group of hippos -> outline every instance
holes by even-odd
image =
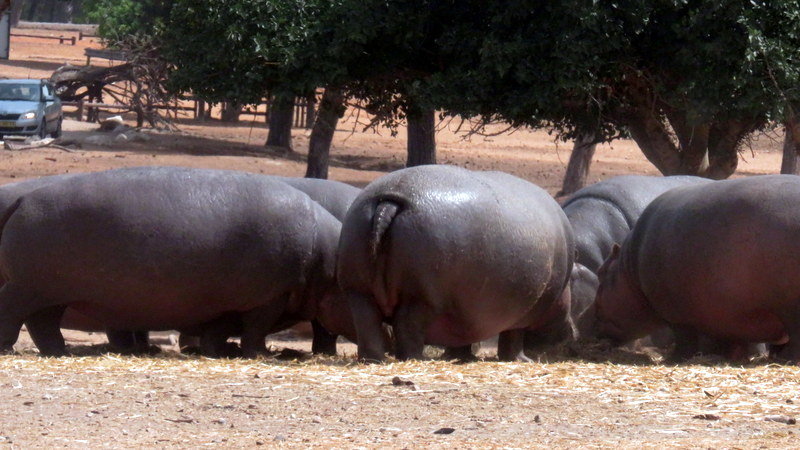
[[[472,344],[497,335],[499,360],[527,360],[525,353],[541,345],[603,336],[619,343],[669,334],[677,360],[706,349],[736,360],[764,348],[784,362],[800,359],[800,176],[779,175],[715,181],[694,177],[621,176],[586,187],[560,203],[538,186],[506,173],[473,171],[443,164],[406,168],[380,177],[361,190],[335,181],[270,176],[231,171],[165,167],[128,168],[92,173],[46,177],[0,186],[0,353],[11,353],[24,323],[41,355],[65,355],[66,347],[60,328],[106,331],[111,345],[125,351],[146,346],[149,330],[179,330],[182,342],[195,342],[202,354],[213,357],[230,355],[229,337],[240,337],[239,355],[250,358],[266,352],[265,336],[306,320],[313,324],[313,352],[335,355],[337,335],[357,342],[361,361],[383,361],[389,351],[399,359],[422,358],[425,344],[444,346],[446,358],[472,359]]]

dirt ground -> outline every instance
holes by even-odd
[[[497,363],[491,346],[483,350],[484,361],[468,364],[431,361],[364,366],[354,363],[355,346],[344,343],[337,358],[214,360],[177,354],[168,333],[155,338],[165,351],[153,357],[128,357],[103,352],[104,335],[68,331],[68,343],[78,356],[54,359],[38,358],[24,332],[18,345],[21,355],[0,357],[0,402],[7,412],[0,422],[0,443],[14,447],[259,447],[576,447],[798,447],[798,426],[793,423],[800,401],[800,369],[759,362],[741,368],[703,360],[680,366],[661,365],[658,355],[586,347],[554,349],[551,355],[534,364]],[[302,177],[309,132],[297,129],[294,135],[295,154],[285,155],[263,149],[266,133],[263,123],[244,115],[241,124],[198,123],[186,118],[178,121],[179,132],[144,131],[126,133],[124,138],[97,132],[97,125],[66,119],[64,140],[73,151],[51,148],[17,151],[0,150],[0,184],[51,174],[95,171],[127,166],[168,165],[229,169]],[[539,184],[554,193],[559,189],[571,147],[535,129],[487,138],[455,132],[456,124],[441,124],[437,139],[440,162],[477,169],[506,171]],[[404,129],[395,138],[386,130],[364,132],[354,111],[338,128],[333,145],[331,177],[360,187],[389,170],[401,168],[404,160]],[[83,48],[99,44],[84,40],[74,47],[32,38],[12,38],[11,60],[0,62],[0,77],[46,77],[62,63],[84,64]],[[633,142],[621,141],[600,147],[592,164],[591,182],[626,173],[657,174]],[[779,172],[781,134],[777,132],[761,135],[743,153],[738,176]],[[310,349],[308,340],[288,332],[270,340],[274,348]],[[67,35],[71,33],[37,30],[40,34]]]

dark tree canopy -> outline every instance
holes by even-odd
[[[470,23],[470,15],[461,20],[462,32],[454,34],[450,44],[461,49],[463,57],[455,65],[433,77],[428,94],[438,98],[437,104],[451,113],[497,119],[519,125],[551,128],[567,139],[589,132],[600,142],[628,134],[635,139],[649,159],[664,173],[691,173],[724,178],[736,169],[737,151],[746,136],[782,114],[783,107],[778,86],[797,86],[791,81],[798,66],[797,17],[800,11],[799,2],[704,1],[569,1],[544,2],[524,1],[491,2],[482,17]]]
[[[172,12],[160,38],[165,55],[175,67],[171,81],[176,89],[189,89],[209,99],[254,102],[268,91],[284,95],[304,95],[318,87],[333,87],[340,96],[358,101],[380,121],[390,125],[437,110],[449,115],[507,122],[514,126],[545,127],[565,139],[608,141],[621,136],[632,136],[652,163],[665,174],[688,173],[724,178],[735,170],[741,145],[753,131],[794,116],[800,65],[800,1],[711,0],[608,0],[414,1],[233,0],[225,2],[182,0],[149,3],[172,5]]]

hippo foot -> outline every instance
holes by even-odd
[[[441,357],[442,360],[450,361],[454,360],[460,363],[469,363],[478,361],[478,357],[473,353],[471,345],[468,345],[460,347],[447,347]]]
[[[231,359],[244,357],[243,352],[240,346],[233,342],[227,342],[215,348],[213,353],[204,352],[201,347],[189,346],[181,349],[181,354],[205,356],[209,358],[222,359]]]
[[[190,355],[202,355],[201,348],[198,346],[188,345],[190,346],[181,347],[180,350],[181,354]]]
[[[308,354],[305,352],[289,348],[285,348],[276,354],[275,353],[275,358],[279,360],[303,360],[308,358]]]
[[[218,357],[223,358],[242,358],[243,354],[241,347],[237,344],[232,342],[227,342],[220,350]]]
[[[62,350],[55,350],[41,351],[40,349],[39,355],[42,357],[49,357],[58,358],[68,356],[71,354],[65,349],[60,349]]]
[[[680,354],[672,353],[668,355],[668,356],[664,358],[663,363],[666,365],[677,365],[684,364],[691,359],[695,355],[688,356],[684,354]]]
[[[134,346],[130,348],[118,348],[113,345],[111,347],[112,351],[118,353],[122,355],[131,356],[152,356],[160,354],[162,350],[159,346],[155,345],[138,346]]]
[[[522,352],[519,352],[513,360],[511,360],[512,362],[525,363],[533,363],[534,361]]]
[[[800,365],[800,351],[787,344],[783,344],[779,345],[770,345],[769,351],[770,357],[779,362],[785,364],[796,365]]]
[[[239,357],[249,359],[267,358],[275,356],[277,353],[266,348],[252,349],[246,349],[242,348]]]
[[[363,356],[359,355],[357,361],[361,364],[381,364],[385,362],[385,357],[369,356]]]

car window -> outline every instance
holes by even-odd
[[[0,100],[17,101],[39,101],[41,97],[40,84],[4,83],[0,85]]]
[[[49,87],[46,85],[42,85],[42,94],[45,98],[49,96],[50,96]]]

